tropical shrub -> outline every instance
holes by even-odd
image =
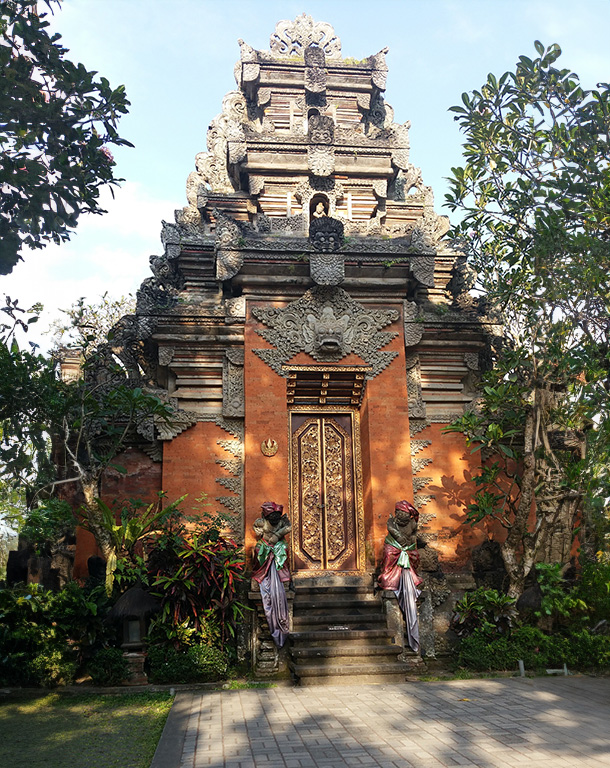
[[[12,589],[0,590],[0,685],[35,686],[47,686],[71,682],[78,668],[87,657],[108,638],[112,631],[103,621],[108,605],[101,587],[85,590],[73,582],[57,593],[44,590],[37,585],[22,586]]]
[[[235,627],[247,608],[239,599],[239,587],[245,578],[245,562],[243,552],[234,540],[221,534],[221,517],[205,514],[190,533],[184,521],[174,519],[173,525],[157,543],[149,561],[154,574],[153,591],[162,601],[162,613],[155,623],[158,631],[165,632],[165,640],[178,648],[198,642],[214,643],[224,647],[235,635]]]
[[[122,652],[119,648],[109,647],[98,650],[88,663],[87,668],[94,684],[100,686],[111,686],[118,685],[124,681],[128,676],[129,672],[127,662],[124,657]]]
[[[561,668],[564,663],[571,669],[608,669],[610,665],[610,636],[594,634],[586,630],[567,635],[556,634],[548,635],[537,627],[523,626],[513,630],[509,637],[503,636],[490,638],[484,630],[478,629],[460,641],[457,662],[459,666],[479,671],[504,670],[517,670],[518,660],[523,660],[525,668],[538,671],[548,668]]]
[[[483,587],[467,593],[456,605],[454,614],[451,621],[451,628],[460,638],[470,636],[474,631],[479,631],[488,637],[508,634],[516,615],[515,599],[501,593],[494,589],[487,589]]]
[[[210,645],[202,644],[196,644],[185,650],[179,650],[170,646],[155,646],[150,648],[148,655],[149,674],[152,682],[157,683],[179,683],[202,682],[217,680],[225,676],[228,668],[227,655],[220,649]]]

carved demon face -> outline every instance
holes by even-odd
[[[311,241],[314,249],[320,252],[334,252],[339,250],[341,246],[341,240],[338,232],[331,230],[320,230],[314,234]]]
[[[319,319],[311,314],[307,316],[307,323],[305,334],[313,349],[330,354],[340,353],[344,351],[346,344],[351,343],[352,333],[349,327],[350,321],[350,316],[346,314],[337,319],[333,310],[329,305],[322,309]]]
[[[323,215],[319,217],[317,208],[313,213],[309,229],[309,236],[312,247],[319,252],[334,252],[339,250],[343,244],[343,236],[344,230],[342,221]]]

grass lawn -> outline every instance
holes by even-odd
[[[169,693],[98,695],[87,694],[77,695],[51,693],[34,698],[11,698],[0,701],[0,765],[9,768],[149,768],[150,764],[173,700]]]

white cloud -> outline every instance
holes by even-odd
[[[115,192],[115,199],[106,191],[102,204],[109,212],[102,216],[83,216],[71,240],[59,246],[50,245],[41,250],[24,252],[24,261],[19,263],[11,275],[0,278],[0,302],[4,293],[19,300],[19,305],[25,308],[41,301],[45,308],[39,323],[31,328],[28,338],[46,348],[50,338],[43,335],[50,322],[60,315],[59,309],[68,307],[81,296],[93,301],[107,291],[113,297],[134,293],[143,279],[150,276],[148,258],[150,254],[162,252],[159,237],[162,219],[173,219],[174,204],[151,196],[140,184],[129,182]]]

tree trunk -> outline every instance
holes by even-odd
[[[96,476],[88,475],[82,475],[80,482],[84,498],[84,508],[86,520],[86,526],[93,534],[104,559],[108,562],[110,558],[116,554],[114,544],[110,533],[103,524],[101,512],[95,500],[99,495],[99,480]]]
[[[519,502],[513,523],[508,532],[506,539],[500,547],[509,579],[508,595],[517,599],[524,590],[525,581],[534,563],[534,548],[528,529],[529,518],[535,495],[536,466],[534,450],[535,416],[535,409],[529,409],[526,418],[524,433],[524,447],[523,468]]]

